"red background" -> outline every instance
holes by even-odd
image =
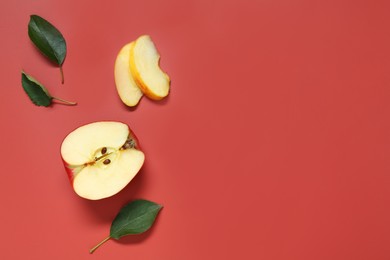
[[[1,114],[1,219],[0,259],[157,259],[178,260],[221,259],[354,259],[390,259],[390,178],[389,174],[390,130],[390,1],[309,0],[161,1],[144,0],[140,1],[8,1],[0,3],[0,67],[2,90],[0,106]],[[73,129],[87,123],[101,120],[116,120],[128,123],[139,138],[147,158],[144,168],[128,187],[114,197],[100,201],[89,201],[79,198],[70,187],[59,153],[62,140]],[[113,75],[114,62],[119,49],[142,34],[151,34],[162,56],[161,65],[172,78],[171,94],[164,101],[156,102],[144,98],[136,109],[129,109],[122,104],[116,92]],[[165,205],[153,228],[143,235],[108,242],[90,257],[88,249],[108,235],[111,220],[126,202],[142,197]],[[43,58],[29,40],[26,30],[30,14],[38,14],[55,24],[67,39],[68,54],[64,64],[65,84],[61,86],[58,69]],[[47,108],[33,106],[21,86],[21,68],[45,84],[53,95],[79,102],[77,107],[57,105]]]

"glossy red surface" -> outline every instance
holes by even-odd
[[[390,260],[390,134],[390,5],[390,1],[306,0],[153,1],[83,1],[5,0],[0,5],[0,65],[2,78],[1,112],[2,176],[0,193],[2,209],[0,259],[125,259],[197,260],[201,259],[344,260]],[[118,195],[102,201],[87,201],[76,196],[70,185],[60,157],[60,145],[65,136],[80,125],[99,120],[116,120],[128,123],[139,139],[146,156],[146,163],[141,173]],[[150,34],[161,54],[161,64],[172,79],[171,93],[167,99],[157,102],[144,98],[136,109],[129,109],[122,104],[116,92],[113,75],[115,58],[121,47],[142,34]],[[144,198],[163,204],[164,208],[153,228],[143,235],[108,242],[91,256],[87,250],[108,235],[111,220],[125,203],[136,198]],[[55,24],[65,36],[68,44],[68,54],[64,63],[65,84],[61,86],[59,70],[40,55],[27,36],[29,14],[38,14]],[[79,102],[76,107],[57,105],[47,108],[33,106],[23,91],[19,72],[23,69],[46,85],[53,95]]]

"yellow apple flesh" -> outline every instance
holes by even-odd
[[[163,71],[161,69],[159,64],[160,60],[160,55],[155,46],[151,38],[147,35],[143,35],[138,38],[135,43],[130,46],[130,69],[135,80],[138,86],[146,96],[152,99],[157,100],[163,99],[165,97],[169,94],[170,86],[170,79],[168,75]]]
[[[118,54],[115,62],[114,73],[115,82],[118,94],[123,103],[131,107],[136,106],[139,102],[143,95],[142,92],[135,81],[132,75],[130,67],[130,49],[134,43],[132,42],[127,44],[122,48]]]

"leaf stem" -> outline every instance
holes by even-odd
[[[107,237],[91,249],[90,248],[90,252],[89,250],[90,254],[95,253],[93,252],[103,244],[109,240],[110,238],[111,240],[111,236],[109,236]]]
[[[64,84],[64,75],[62,65],[59,66],[61,77],[61,83]]]
[[[72,106],[77,105],[77,102],[73,102],[65,100],[60,98],[54,97],[51,98],[59,101],[66,105],[70,105]]]

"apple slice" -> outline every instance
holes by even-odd
[[[136,106],[139,102],[143,95],[141,90],[137,85],[132,75],[130,68],[130,50],[134,42],[132,42],[127,44],[120,50],[118,54],[115,62],[114,75],[116,87],[120,98],[126,105],[131,107]]]
[[[91,123],[78,128],[66,136],[62,143],[61,150],[61,155],[67,174],[75,192],[81,197],[92,200],[98,200],[112,196],[120,191],[132,180],[142,167],[145,158],[144,153],[140,150],[137,139],[128,126],[124,123],[107,121]]]
[[[130,68],[134,78],[136,80],[137,84],[144,94],[148,97],[155,100],[159,100],[167,96],[169,92],[170,88],[170,78],[166,73],[162,71],[159,65],[160,55],[157,50],[149,35],[140,36],[130,48]]]

